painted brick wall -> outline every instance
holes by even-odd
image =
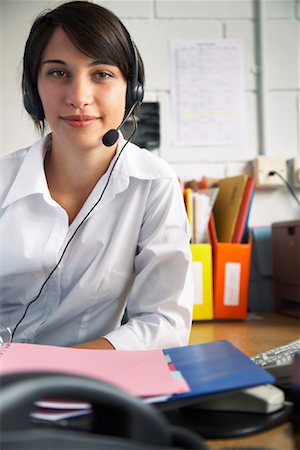
[[[220,177],[236,174],[249,169],[251,160],[258,154],[283,155],[288,159],[296,156],[300,145],[300,119],[299,115],[300,93],[300,0],[263,0],[263,9],[265,17],[263,43],[265,49],[266,99],[266,148],[262,148],[259,131],[260,123],[258,109],[258,76],[260,68],[258,54],[258,2],[254,0],[122,0],[108,0],[100,3],[115,12],[127,26],[144,59],[146,71],[146,100],[159,100],[161,111],[161,156],[169,161],[179,175],[185,178],[198,178],[204,175]],[[174,38],[210,39],[219,38],[243,38],[245,49],[245,86],[247,129],[247,139],[244,147],[211,147],[185,148],[175,147],[171,145],[170,60],[169,43]],[[55,1],[2,0],[0,12],[3,22],[0,32],[0,41],[3,65],[1,86],[3,119],[1,129],[3,154],[28,145],[36,138],[30,121],[23,111],[19,86],[23,46],[33,17],[43,8],[59,4]],[[270,192],[258,192],[255,199],[250,220],[252,225],[267,225],[274,221],[300,218],[299,209],[284,187]]]

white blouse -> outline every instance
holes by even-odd
[[[192,320],[193,296],[193,286],[190,263],[189,229],[182,195],[176,175],[167,163],[151,153],[128,142],[113,170],[107,187],[101,200],[81,226],[68,246],[60,264],[50,277],[37,300],[30,305],[24,318],[16,330],[13,341],[68,346],[103,337],[109,340],[116,349],[130,349],[163,348],[187,344]],[[100,179],[70,227],[66,211],[52,199],[49,192],[43,166],[49,136],[36,142],[33,146],[5,156],[1,162],[0,227],[1,236],[0,253],[0,321],[13,329],[21,318],[29,302],[36,297],[43,283],[58,261],[76,228],[100,197],[118,154],[125,142],[120,135],[118,152],[107,171]],[[128,319],[126,323],[120,324],[126,308]]]

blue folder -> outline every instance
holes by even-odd
[[[275,378],[265,370],[258,366],[247,356],[227,340],[220,340],[215,342],[172,348],[168,349],[164,349],[164,354],[170,358],[176,369],[180,372],[190,387],[190,391],[186,393],[173,395],[165,403],[160,406],[171,406],[171,402],[180,403],[186,403],[190,404],[192,399],[196,400],[201,396],[220,393],[232,390],[236,390],[263,384],[274,384]],[[187,400],[187,402],[182,402],[182,400]]]

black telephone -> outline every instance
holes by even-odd
[[[124,450],[145,449],[192,449],[209,449],[201,437],[189,430],[171,425],[167,420],[154,406],[146,404],[139,399],[130,396],[109,384],[88,378],[58,373],[32,373],[24,374],[7,375],[0,378],[1,391],[0,414],[1,450],[58,450],[63,449],[99,450],[120,449]],[[89,402],[92,408],[91,423],[91,432],[51,427],[43,428],[32,423],[30,416],[34,403],[43,398],[59,397],[68,398]]]

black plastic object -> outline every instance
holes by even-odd
[[[171,449],[175,447],[179,449],[191,448],[198,449],[208,449],[203,440],[197,434],[169,424],[166,418],[154,407],[144,403],[139,399],[131,396],[109,384],[88,378],[57,373],[33,373],[29,374],[17,374],[0,378],[1,392],[0,415],[1,441],[1,450],[12,450],[69,449],[101,450],[116,449],[150,449],[160,448]],[[75,399],[90,403],[92,408],[90,432],[65,429],[36,427],[31,421],[30,416],[35,402],[44,398],[54,398]]]
[[[218,439],[239,437],[256,433],[275,427],[290,420],[291,418],[292,404],[287,404],[281,409],[275,412],[267,414],[257,413],[236,412],[226,411],[216,411],[201,409],[192,406],[179,409],[179,410],[166,413],[165,416],[171,424],[178,424],[200,434],[203,437],[207,439]]]

